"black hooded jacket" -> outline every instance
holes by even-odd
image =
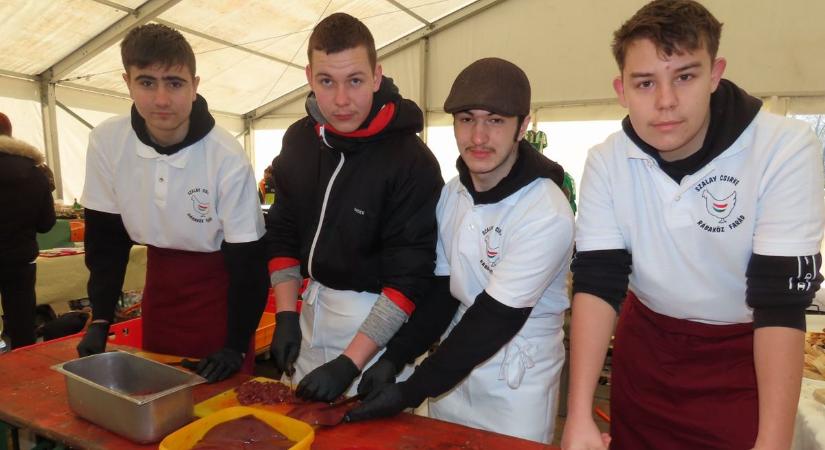
[[[373,107],[362,127],[351,133],[339,133],[324,125],[312,94],[307,99],[308,116],[291,125],[284,136],[282,150],[272,163],[277,199],[267,217],[268,257],[298,259],[303,277],[311,276],[330,288],[378,293],[386,286],[395,289],[414,302],[422,293],[433,274],[437,234],[435,208],[443,183],[437,160],[416,134],[423,128],[423,114],[413,101],[402,99],[391,79],[384,77],[379,91],[374,94]]]
[[[46,175],[35,166],[43,163],[44,156],[30,145],[22,141],[6,136],[0,136],[0,208],[4,218],[0,222],[0,265],[25,264],[35,260],[38,253],[38,246],[36,240],[36,232],[48,232],[56,222],[54,204]]]

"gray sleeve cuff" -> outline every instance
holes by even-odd
[[[297,280],[300,284],[303,280],[303,277],[301,276],[300,269],[300,265],[295,265],[290,267],[274,271],[270,274],[270,278],[271,286],[275,286],[283,282],[291,280]]]
[[[363,333],[371,339],[380,347],[384,347],[400,328],[407,319],[407,314],[381,292],[371,311],[360,327],[359,332]]]

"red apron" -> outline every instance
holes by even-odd
[[[168,249],[149,246],[147,254],[147,271],[142,303],[143,349],[152,352],[196,358],[203,358],[224,347],[227,334],[227,292],[229,284],[229,277],[222,252],[205,253]],[[242,372],[251,374],[254,367],[254,350],[250,341],[250,347],[243,365]]]
[[[657,313],[644,306],[631,291],[624,303],[615,334],[611,383],[611,450],[679,449],[709,449],[746,450],[752,448],[756,438],[758,422],[758,404],[756,378],[753,357],[753,329],[751,323],[728,325],[713,325],[672,318]]]

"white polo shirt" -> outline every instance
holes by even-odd
[[[216,126],[204,138],[172,155],[162,155],[140,141],[132,128],[130,118],[126,115],[106,120],[90,133],[87,157],[85,184],[81,202],[87,208],[121,215],[127,231],[134,242],[165,248],[202,252],[218,251],[223,240],[232,243],[252,242],[263,236],[265,228],[257,194],[257,188],[251,166],[238,142],[224,130]]]
[[[450,289],[453,296],[469,308],[483,290],[499,302],[514,308],[533,307],[531,318],[562,313],[569,305],[566,283],[573,243],[574,221],[572,211],[562,191],[549,179],[537,179],[498,203],[475,205],[469,193],[456,177],[443,187],[437,208],[439,234],[435,275],[450,276]]]
[[[745,303],[746,279],[745,272],[752,253],[771,256],[799,256],[816,254],[819,250],[825,224],[825,207],[822,202],[823,174],[821,146],[807,124],[761,111],[733,145],[696,173],[686,177],[678,184],[661,170],[655,160],[636,146],[623,131],[616,133],[590,151],[582,180],[576,239],[577,251],[625,249],[631,253],[633,262],[630,287],[644,304],[656,312],[675,318],[720,324],[752,322],[752,311]]]

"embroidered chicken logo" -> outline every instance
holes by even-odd
[[[193,194],[190,197],[193,203],[193,209],[197,214],[201,216],[205,216],[208,214],[210,205],[208,199],[206,195],[200,192]]]
[[[716,198],[706,189],[701,193],[706,202],[706,208],[709,214],[719,219],[719,223],[726,223],[726,219],[732,212],[736,203],[736,190],[722,200]]]

